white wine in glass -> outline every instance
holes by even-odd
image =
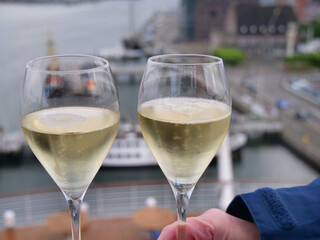
[[[173,189],[177,203],[178,213],[178,218],[182,223],[186,221],[186,214],[188,202],[195,185],[219,149],[228,130],[231,113],[231,100],[228,83],[225,75],[222,60],[216,57],[201,55],[193,55],[176,54],[172,55],[163,55],[151,57],[148,62],[140,89],[138,107],[138,113],[139,121],[144,138]],[[182,227],[178,230],[180,240],[185,239],[186,229]]]
[[[111,147],[117,133],[119,122],[119,106],[117,89],[112,78],[108,62],[101,58],[83,55],[62,55],[36,59],[28,63],[22,90],[21,113],[22,117],[21,123],[24,134],[31,149],[43,166],[65,195],[69,205],[72,221],[72,234],[74,240],[80,240],[80,206],[86,191],[100,167]]]

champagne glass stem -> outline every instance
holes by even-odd
[[[183,194],[177,193],[176,198],[177,211],[178,221],[179,222],[178,227],[178,240],[186,240],[186,229],[187,211],[188,207],[189,199],[187,194]]]
[[[81,205],[83,197],[82,197],[78,199],[73,199],[67,198],[67,200],[70,212],[71,219],[72,237],[73,240],[81,240],[80,223]]]
[[[178,217],[178,221],[183,222],[185,223],[187,218],[187,211],[189,200],[187,194],[183,194],[177,193],[176,197],[177,213]]]
[[[173,191],[175,196],[177,209],[178,225],[177,234],[178,232],[178,240],[185,240],[187,239],[186,234],[187,226],[186,228],[187,214],[188,206],[190,198],[194,188],[194,185],[191,189],[184,193],[181,193],[179,192],[172,186]]]

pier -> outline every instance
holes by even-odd
[[[255,121],[251,120],[247,122],[239,122],[231,125],[229,130],[233,133],[244,133],[250,137],[254,138],[255,137],[262,136],[265,134],[279,134],[282,132],[283,128],[283,124],[279,121],[265,121],[267,120]]]
[[[117,64],[112,66],[112,71],[116,79],[120,76],[127,76],[137,78],[139,78],[139,82],[144,72],[145,66],[144,64],[135,65],[135,64],[130,65],[132,64],[123,65]]]

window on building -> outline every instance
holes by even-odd
[[[274,34],[276,31],[276,26],[274,25],[269,25],[268,29],[271,34]]]
[[[215,10],[211,10],[210,13],[210,17],[215,18],[217,14]]]
[[[255,34],[257,31],[257,27],[255,25],[251,25],[250,28],[250,32],[251,34]]]
[[[265,34],[267,30],[267,29],[265,25],[260,25],[259,28],[259,30],[261,34]]]
[[[275,5],[275,0],[260,0],[260,5],[264,6],[269,5]]]
[[[279,33],[285,33],[286,29],[285,25],[282,24],[278,26],[278,29]]]
[[[243,24],[240,28],[240,33],[242,34],[246,34],[248,31],[248,27],[244,25]]]

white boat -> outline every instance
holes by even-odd
[[[26,144],[25,138],[24,137],[22,133],[22,131],[15,131],[13,132],[5,133],[1,133],[0,136],[0,153],[1,155],[6,154],[16,154],[21,153],[23,148]]]
[[[246,134],[242,133],[236,133],[238,134],[231,135],[230,138],[230,147],[232,152],[233,152],[240,149],[241,148],[247,144],[247,142],[248,138]],[[219,151],[218,152],[219,154]]]
[[[124,138],[116,138],[110,151],[107,157],[101,166],[114,167],[130,167],[149,166],[153,166],[157,165],[157,163],[151,152],[142,137],[138,137],[131,135],[133,136],[128,136]]]
[[[111,149],[107,157],[103,162],[102,166],[107,167],[131,167],[152,166],[156,166],[157,163],[151,152],[148,147],[143,138],[140,130],[139,125],[121,124],[119,130],[118,136],[115,140]],[[230,136],[230,145],[232,151],[236,151],[242,147],[247,143],[247,135],[240,133]]]
[[[145,54],[143,50],[139,49],[127,49],[122,46],[116,46],[112,48],[104,48],[100,49],[97,51],[97,55],[107,59],[111,61],[119,61],[125,59],[135,59],[143,57],[145,57]]]

